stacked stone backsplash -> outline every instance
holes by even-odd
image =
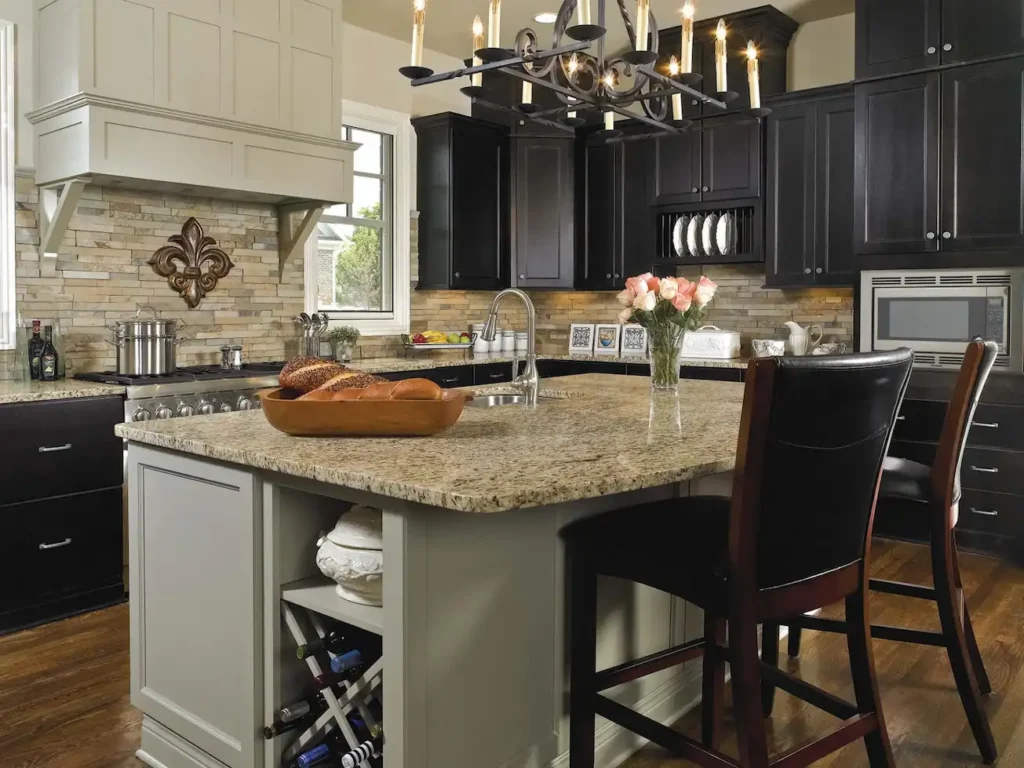
[[[39,259],[37,223],[38,193],[30,175],[17,175],[16,291],[18,312],[25,323],[31,319],[58,320],[65,336],[67,373],[116,368],[115,349],[107,342],[113,336],[104,326],[134,316],[139,307],[152,306],[164,317],[182,320],[188,325],[182,332],[186,339],[178,350],[178,365],[218,363],[223,343],[242,343],[246,359],[257,361],[285,359],[297,353],[297,331],[290,319],[303,310],[303,261],[300,254],[286,265],[283,277],[278,278],[277,218],[272,206],[94,186],[85,189],[56,258]],[[153,252],[179,231],[188,217],[194,216],[230,257],[235,266],[196,310],[189,310],[182,299],[146,263]],[[13,378],[16,356],[13,352],[0,352],[0,378]]]

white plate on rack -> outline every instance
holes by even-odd
[[[691,217],[687,230],[687,244],[690,255],[694,257],[699,257],[703,255],[701,247],[703,220],[702,214],[696,214]]]
[[[673,228],[672,237],[672,243],[676,256],[681,257],[686,256],[686,230],[689,218],[683,214],[676,222]]]
[[[716,230],[719,218],[717,214],[711,213],[705,217],[702,229],[702,245],[704,253],[709,256],[713,256],[718,255],[717,247],[715,242]]]
[[[735,253],[737,236],[735,221],[733,214],[729,213],[724,213],[718,220],[716,235],[716,242],[719,253],[724,256],[727,256]]]

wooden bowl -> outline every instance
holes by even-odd
[[[286,389],[272,389],[258,393],[264,413],[269,423],[278,430],[294,436],[338,437],[365,436],[426,436],[439,433],[455,424],[462,414],[464,403],[472,396],[459,390],[444,390],[441,400],[427,401],[423,400],[321,401],[296,399],[300,393]]]

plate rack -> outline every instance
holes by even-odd
[[[383,679],[383,657],[372,665],[339,696],[331,686],[321,689],[328,708],[285,749],[282,756],[285,763],[290,763],[302,752],[319,742],[331,730],[340,731],[350,749],[355,749],[360,743],[346,717],[349,712],[356,710],[367,726],[371,728],[377,724],[367,705],[367,699],[375,692],[380,696]],[[303,613],[318,637],[322,638],[327,634],[319,614],[282,601],[281,605],[284,621],[296,644],[305,645],[308,641],[295,613]],[[324,672],[316,656],[312,655],[305,659],[311,675],[315,677]],[[368,760],[359,764],[360,768],[370,768]],[[333,658],[335,654],[327,652],[328,657]]]
[[[656,257],[659,262],[673,265],[747,263],[763,261],[763,242],[764,236],[760,202],[752,201],[748,204],[737,205],[735,200],[731,205],[719,206],[709,203],[701,203],[683,206],[660,207],[656,209]],[[725,213],[732,217],[735,229],[734,246],[727,254],[718,253],[717,248],[710,255],[703,250],[701,233],[698,233],[699,255],[693,256],[687,248],[685,227],[683,231],[683,256],[675,252],[673,232],[678,222],[683,218],[688,222],[698,215],[705,218],[713,213],[720,219]]]

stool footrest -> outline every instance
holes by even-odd
[[[795,748],[784,754],[776,760],[770,763],[771,768],[806,768],[822,758],[847,745],[864,737],[879,727],[877,713],[864,713],[848,719],[834,731],[814,742]]]
[[[940,632],[883,625],[871,625],[872,638],[901,642],[941,647],[946,647],[948,642],[945,636]],[[808,616],[801,616],[779,623],[804,629],[845,634],[847,630],[846,622],[838,619],[830,619]]]
[[[761,668],[761,676],[764,681],[779,688],[836,717],[845,720],[854,716],[859,712],[855,705],[840,698],[829,692],[792,675],[776,667],[762,663]]]
[[[594,691],[601,691],[686,662],[704,655],[705,638],[699,638],[680,645],[597,672],[594,678]]]
[[[911,583],[900,582],[888,580],[876,579],[869,579],[869,588],[873,591],[884,593],[935,601],[936,595],[934,588]]]

